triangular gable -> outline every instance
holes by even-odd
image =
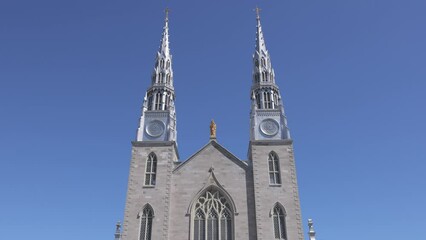
[[[214,140],[212,140],[210,141],[198,151],[194,154],[190,156],[187,160],[183,162],[174,169],[173,172],[177,171],[193,159],[197,156],[201,154],[207,147],[211,145],[212,146],[234,163],[239,166],[245,170],[249,167],[248,166],[245,162],[242,161]]]

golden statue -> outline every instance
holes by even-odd
[[[210,129],[210,138],[216,138],[216,125],[213,119],[211,120]]]

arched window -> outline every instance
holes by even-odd
[[[282,207],[278,204],[276,204],[273,210],[272,216],[273,220],[274,234],[274,239],[285,240],[287,240],[286,226],[285,221],[285,213]]]
[[[142,216],[140,216],[140,229],[139,240],[151,240],[152,232],[152,226],[154,214],[153,210],[150,205],[146,205],[143,210],[142,212]]]
[[[146,162],[145,177],[145,185],[148,186],[155,186],[156,181],[157,159],[155,154],[153,153],[150,153]]]
[[[159,92],[155,94],[157,95],[156,96],[154,110],[161,110],[161,106],[162,96],[160,92]]]
[[[152,95],[148,97],[148,110],[152,110],[153,96]]]
[[[171,76],[169,72],[167,75],[167,79],[166,83],[169,84],[170,84]]]
[[[233,218],[232,220],[233,212],[232,208],[226,197],[217,189],[211,188],[201,195],[195,204],[195,208],[193,210],[193,240],[233,240]]]
[[[272,108],[271,93],[266,91],[264,92],[263,93],[264,97],[263,101],[264,99],[264,108],[266,109],[270,109]]]
[[[281,184],[280,171],[279,164],[279,160],[277,155],[275,152],[271,152],[270,154],[269,152],[268,162],[269,170],[269,174],[270,184],[273,185],[277,185]]]

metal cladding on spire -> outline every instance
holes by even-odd
[[[253,55],[253,62],[254,66],[253,73],[253,84],[275,84],[275,76],[274,71],[272,67],[269,53],[267,50],[260,20],[260,9],[256,7],[256,19],[257,23],[256,30],[256,38],[255,51]]]
[[[176,137],[177,133],[176,128],[176,115],[174,102],[175,98],[173,83],[172,56],[170,53],[169,40],[169,19],[168,14],[170,10],[166,9],[165,21],[160,46],[156,56],[155,64],[151,79],[151,86],[146,92],[143,105],[142,114],[137,134],[137,141],[176,141]]]
[[[165,12],[166,12],[165,21],[165,26],[163,27],[163,31],[160,48],[159,50],[159,54],[161,54],[161,56],[166,57],[170,56],[169,41],[169,34],[168,21],[169,21],[168,17],[169,9],[166,9]]]
[[[260,11],[261,9],[257,7],[256,10],[257,29],[256,36],[256,50],[259,54],[262,51],[266,53],[267,52],[263,35],[262,28],[260,20]]]
[[[251,135],[251,140],[282,139],[289,139],[290,135],[287,126],[286,118],[284,112],[283,106],[279,89],[275,82],[275,75],[270,56],[266,46],[260,19],[260,9],[256,7],[256,19],[257,23],[256,28],[256,38],[255,51],[253,55],[253,64],[251,96],[252,103],[251,116],[251,124],[252,128]]]
[[[152,85],[166,85],[171,88],[173,88],[173,80],[172,59],[172,55],[170,54],[169,39],[169,20],[168,15],[169,11],[170,10],[166,9],[165,22],[163,29],[162,37],[159,49],[157,53],[155,65],[152,77]]]

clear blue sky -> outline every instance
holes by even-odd
[[[248,145],[251,72],[251,60],[255,38],[255,16],[252,10],[257,5],[262,8],[262,23],[268,48],[282,94],[295,147],[303,219],[306,229],[306,218],[314,218],[318,240],[378,240],[422,239],[426,223],[426,110],[426,13],[426,1],[422,0],[258,0],[178,0],[166,3],[171,8],[170,35],[175,80],[179,151],[183,161],[208,141],[210,119],[214,118],[218,126],[218,142],[242,159],[246,159]],[[1,0],[0,8],[0,238],[10,240],[32,239],[55,240],[87,239],[96,240],[113,239],[114,223],[123,218],[131,146],[130,141],[134,139],[143,96],[148,86],[162,31],[165,1],[119,0]]]

